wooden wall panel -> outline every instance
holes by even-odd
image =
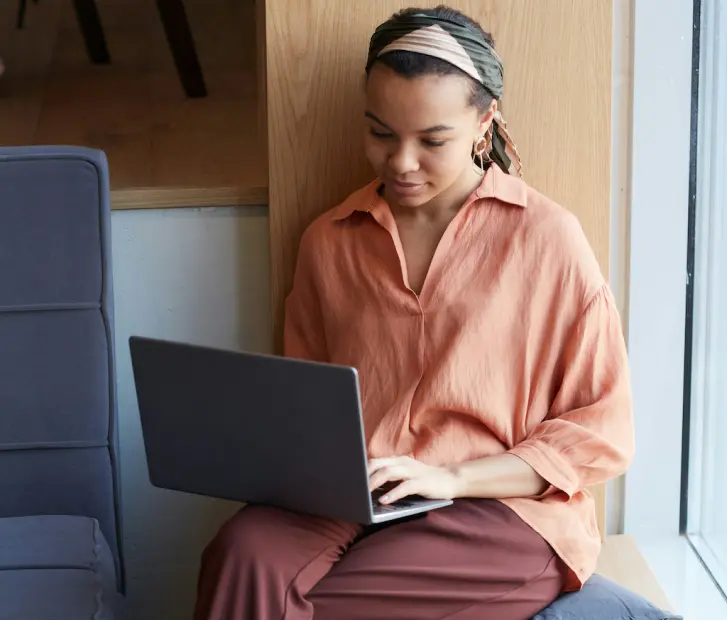
[[[290,287],[301,231],[317,215],[335,205],[372,177],[363,153],[363,79],[368,40],[374,28],[397,10],[411,5],[435,6],[439,1],[368,0],[357,4],[344,0],[266,0],[267,99],[270,177],[269,187],[272,294],[276,342],[280,343],[283,301]],[[522,154],[527,182],[574,212],[579,218],[606,274],[609,255],[609,222],[612,19],[612,0],[452,0],[449,4],[465,11],[494,33],[496,46],[505,60],[506,81],[502,109]],[[598,488],[599,519],[603,519],[604,491]]]

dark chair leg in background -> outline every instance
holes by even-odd
[[[26,11],[27,7],[27,0],[19,0],[18,11],[17,15],[16,28],[19,29],[24,29]],[[38,0],[33,0],[34,4],[38,4]]]
[[[17,29],[21,29],[24,27],[24,23],[27,6],[27,0],[19,0],[18,10],[17,17],[16,25]]]
[[[89,57],[94,64],[107,64],[111,61],[99,13],[96,5],[95,0],[72,0],[79,25],[81,29]]]
[[[194,98],[207,96],[207,91],[202,71],[197,54],[194,41],[187,17],[185,8],[182,0],[157,0],[157,6],[159,13],[181,82],[188,97]]]

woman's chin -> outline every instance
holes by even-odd
[[[394,191],[390,191],[385,192],[385,196],[388,202],[404,208],[415,208],[420,207],[428,203],[435,197],[436,193],[432,191],[428,186],[421,191],[414,193],[406,193]]]

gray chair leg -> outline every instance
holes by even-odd
[[[208,94],[190,26],[187,17],[185,8],[182,0],[156,0],[157,8],[164,27],[168,43],[173,56],[178,73],[184,89],[187,96],[193,98],[204,97]]]

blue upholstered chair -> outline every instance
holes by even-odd
[[[34,147],[0,149],[0,619],[46,620],[51,618],[112,619],[124,585],[119,496],[119,474],[117,458],[116,400],[108,170],[104,154],[81,148]]]

